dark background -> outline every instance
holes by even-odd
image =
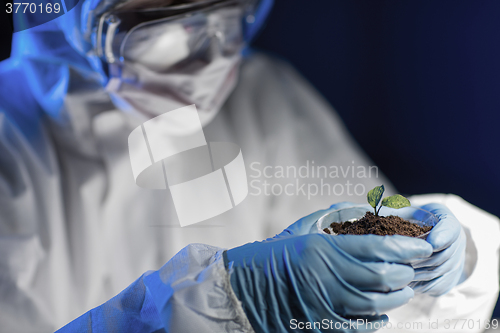
[[[500,1],[494,0],[410,0],[406,1],[394,0],[317,0],[308,2],[296,0],[277,0],[266,29],[256,41],[255,46],[287,58],[325,96],[341,115],[352,134],[373,160],[392,181],[401,193],[412,194],[437,192],[454,193],[474,204],[498,216],[500,211],[496,189],[500,189],[499,121],[500,97]],[[11,24],[0,9],[0,59],[6,58],[10,53]],[[495,309],[495,316],[500,317],[500,309]]]
[[[401,193],[409,194],[439,192],[455,193],[476,205],[496,215],[500,215],[499,197],[496,191],[500,186],[499,124],[500,94],[500,1],[364,1],[317,0],[306,5],[304,1],[277,0],[266,29],[257,42],[257,46],[284,56],[298,68],[332,104],[342,117],[353,135],[374,161],[389,177]]]

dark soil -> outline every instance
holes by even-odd
[[[422,235],[433,228],[430,226],[422,227],[416,224],[412,223],[397,216],[389,216],[385,217],[381,216],[375,216],[372,212],[367,212],[364,217],[353,222],[332,223],[329,228],[325,228],[324,231],[329,234],[333,231],[333,233],[338,234],[363,235],[365,234],[386,235],[401,235],[415,237]]]

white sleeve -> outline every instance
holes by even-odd
[[[100,306],[93,309],[61,328],[58,332],[85,332],[89,333],[120,332],[201,332],[254,332],[230,284],[229,276],[222,257],[223,249],[201,244],[191,244],[183,249],[164,265],[160,270],[147,272],[119,294]]]
[[[240,302],[234,293],[231,286],[228,273],[225,267],[221,249],[203,244],[191,244],[182,250],[158,271],[145,277],[145,284],[152,294],[157,308],[164,323],[167,332],[254,332],[245,314]]]
[[[467,236],[466,259],[463,276],[460,283],[448,293],[440,297],[432,297],[424,294],[418,295],[408,304],[400,308],[390,311],[388,315],[393,329],[385,329],[380,332],[392,332],[398,324],[403,326],[397,332],[420,332],[424,331],[443,332],[482,332],[490,321],[491,315],[497,300],[499,292],[499,265],[500,227],[498,218],[472,205],[456,195],[433,194],[410,197],[412,204],[419,205],[430,203],[439,203],[448,207],[461,223]]]

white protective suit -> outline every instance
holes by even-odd
[[[168,313],[161,312],[170,319],[165,325],[166,332],[252,332],[251,327],[229,284],[228,274],[220,256],[221,250],[272,236],[303,216],[339,201],[364,202],[366,194],[314,195],[256,195],[257,190],[251,186],[249,196],[237,207],[219,216],[187,228],[180,228],[168,191],[142,189],[135,184],[128,155],[127,136],[144,120],[116,109],[101,86],[93,79],[72,70],[63,109],[59,118],[43,116],[38,125],[27,125],[14,116],[16,103],[7,99],[9,87],[3,86],[0,119],[0,332],[51,332],[116,295],[147,271],[159,269],[157,273],[148,272],[141,279],[157,276]],[[250,181],[257,180],[284,184],[295,183],[295,178],[266,177],[255,170],[270,166],[298,167],[310,164],[343,167],[370,167],[370,163],[348,134],[339,118],[321,97],[287,63],[259,54],[253,54],[244,61],[237,86],[219,113],[204,129],[208,141],[234,142],[241,147]],[[424,330],[398,329],[398,332],[424,331],[429,320],[463,318],[482,322],[473,329],[450,329],[445,332],[479,332],[490,316],[498,295],[498,255],[500,232],[497,219],[453,195],[430,195],[411,198],[413,204],[436,202],[446,204],[463,224],[467,234],[467,252],[465,280],[446,295],[438,298],[419,295],[410,303],[389,313],[391,322],[423,322]],[[348,172],[340,177],[324,179],[331,184],[342,183],[363,184],[366,190],[388,182],[381,174],[370,178]],[[311,177],[297,180],[302,184],[321,184],[320,179]],[[11,73],[22,75],[18,64],[12,63],[8,69]],[[2,85],[8,71],[3,67]],[[108,318],[109,329],[113,328],[112,318]],[[160,297],[147,293],[145,297]]]

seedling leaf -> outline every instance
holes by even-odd
[[[382,184],[381,186],[377,186],[368,192],[367,196],[367,200],[370,205],[375,209],[379,203],[385,190],[384,186]]]
[[[391,208],[398,209],[405,207],[407,207],[411,205],[409,200],[401,195],[397,194],[392,196],[384,198],[382,201],[381,205],[384,206]]]

